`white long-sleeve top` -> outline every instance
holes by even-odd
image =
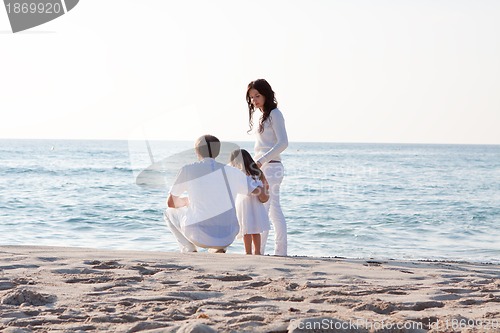
[[[283,115],[279,109],[276,108],[271,111],[270,116],[263,124],[263,132],[259,134],[258,127],[255,131],[256,135],[256,140],[254,148],[256,162],[263,164],[273,160],[281,161],[281,157],[280,154],[288,147],[288,139]]]

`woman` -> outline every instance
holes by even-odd
[[[265,79],[259,79],[249,83],[247,90],[246,97],[249,113],[249,133],[253,128],[253,117],[256,108],[261,112],[258,127],[255,131],[256,135],[255,150],[255,161],[264,174],[269,184],[269,192],[270,198],[265,204],[270,219],[274,227],[275,235],[275,255],[287,256],[287,231],[285,218],[282,211],[279,200],[279,192],[284,173],[284,168],[282,164],[280,154],[288,147],[288,140],[283,116],[281,112],[277,107],[277,102],[275,94],[270,85]],[[268,232],[262,233],[261,253],[264,254],[265,247],[268,236]]]

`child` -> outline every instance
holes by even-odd
[[[238,195],[236,202],[236,210],[238,219],[240,226],[240,233],[243,237],[246,254],[252,254],[252,241],[254,246],[254,255],[261,255],[261,233],[270,229],[270,223],[268,215],[263,203],[269,199],[269,185],[263,173],[247,151],[243,149],[232,151],[230,164],[235,167],[239,168],[245,173],[261,185],[262,191],[257,195]]]

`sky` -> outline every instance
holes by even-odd
[[[75,139],[136,139],[193,140],[201,134],[214,134],[222,140],[254,140],[248,133],[248,111],[245,99],[246,87],[250,81],[264,77],[272,86],[285,118],[289,141],[485,144],[500,144],[500,0],[255,0],[250,2],[237,0],[81,0],[73,10],[55,20],[23,32],[12,34],[5,8],[0,9],[0,138]]]

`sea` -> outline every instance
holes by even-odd
[[[288,251],[290,256],[335,257],[386,260],[392,259],[465,261],[479,263],[500,263],[500,145],[381,144],[361,143],[309,143],[291,142],[282,156],[285,174],[281,189],[281,203],[288,226]],[[0,140],[0,245],[35,245],[85,247],[104,249],[179,252],[177,244],[162,218],[168,191],[179,164],[175,157],[191,155],[193,142],[68,140]],[[228,248],[228,253],[244,253],[242,240],[237,240]],[[138,181],[148,168],[157,171],[157,175],[145,182]],[[252,142],[236,142],[227,144],[252,151]],[[271,231],[266,252],[273,253],[273,231]],[[161,163],[161,168],[150,168]]]

